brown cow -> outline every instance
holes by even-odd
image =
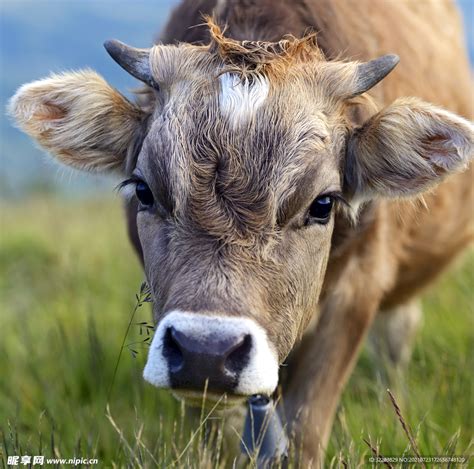
[[[272,394],[277,387],[279,366],[285,359],[289,364],[281,383],[287,417],[303,444],[303,462],[318,464],[327,443],[335,409],[362,341],[378,313],[380,337],[387,337],[389,354],[396,360],[406,355],[406,344],[390,331],[394,323],[408,338],[416,325],[416,297],[472,238],[472,173],[464,170],[473,152],[473,127],[471,123],[470,76],[458,15],[451,1],[420,2],[416,0],[375,2],[368,0],[186,0],[176,9],[161,39],[166,43],[182,43],[137,50],[112,40],[105,45],[111,55],[124,68],[147,85],[139,104],[132,104],[92,71],[57,75],[23,86],[11,101],[10,111],[20,126],[63,163],[86,170],[117,171],[128,176],[124,184],[132,237],[142,257],[153,296],[157,326],[144,374],[146,380],[191,400],[208,384],[208,395],[216,400],[222,392],[236,403],[249,394]],[[201,13],[214,14],[217,24],[226,25],[225,37],[215,23],[203,27]]]

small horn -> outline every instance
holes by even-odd
[[[108,40],[103,44],[109,54],[120,66],[137,79],[153,87],[157,87],[156,83],[153,79],[149,62],[150,49],[140,49],[131,47],[117,40]]]
[[[373,87],[391,72],[399,62],[399,57],[394,54],[388,54],[358,65],[356,75],[357,75],[355,88],[351,94],[352,97],[359,95],[367,91]]]

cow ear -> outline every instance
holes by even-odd
[[[95,171],[124,170],[127,154],[140,132],[144,116],[140,108],[130,102],[118,92],[108,85],[104,79],[94,72],[87,70],[83,71],[53,75],[48,78],[23,85],[11,99],[7,110],[20,128],[32,137],[45,149],[65,164],[82,170]]]
[[[474,155],[474,127],[472,123],[448,111],[414,98],[404,98],[398,100],[372,117],[360,128],[355,129],[349,140],[348,144],[345,173],[345,181],[346,191],[356,199],[362,201],[377,197],[400,197],[413,195],[426,190],[440,182],[446,175],[464,169]]]

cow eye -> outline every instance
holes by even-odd
[[[314,200],[309,209],[306,222],[307,225],[313,223],[324,224],[328,223],[334,203],[334,198],[329,195],[322,195]]]
[[[148,185],[143,181],[138,181],[136,184],[135,192],[138,199],[142,206],[147,207],[147,208],[152,206],[154,202],[154,198],[152,193]]]

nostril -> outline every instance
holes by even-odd
[[[168,327],[165,333],[163,340],[163,353],[166,358],[168,362],[169,368],[171,373],[176,373],[183,367],[184,361],[183,354],[179,342],[176,338],[176,330],[172,327]]]
[[[252,346],[252,339],[250,334],[247,334],[232,348],[230,352],[227,356],[224,365],[226,370],[238,375],[245,367],[249,361],[250,353]]]

